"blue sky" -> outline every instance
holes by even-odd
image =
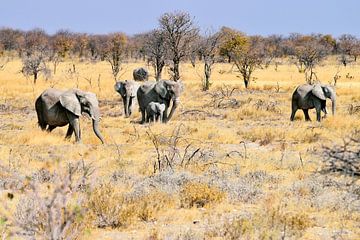
[[[236,0],[126,0],[97,0],[1,0],[0,27],[9,27],[26,30],[38,27],[45,29],[49,33],[54,33],[60,29],[66,29],[77,32],[98,33],[106,33],[120,31],[131,34],[147,31],[158,27],[158,17],[165,12],[179,10],[189,12],[193,17],[197,25],[204,29],[211,28],[215,30],[222,26],[232,27],[251,35],[256,34],[264,35],[275,34],[286,35],[293,32],[306,33],[328,33],[338,36],[344,33],[349,33],[360,37],[360,0]]]

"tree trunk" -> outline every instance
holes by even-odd
[[[54,70],[53,71],[54,75],[56,75],[57,65],[57,63],[55,61],[53,65],[54,65]]]
[[[34,76],[33,80],[34,84],[36,84],[38,76],[38,72],[36,71],[34,71],[33,76]]]
[[[245,87],[247,90],[250,84],[250,81],[251,73],[245,72],[243,75],[244,85],[245,83]]]
[[[174,59],[173,62],[174,62],[173,71],[174,77],[173,75],[173,80],[177,82],[180,78],[179,70],[179,66],[180,60],[178,59]]]
[[[207,63],[205,63],[204,66],[205,81],[204,83],[203,90],[205,91],[209,90],[210,84],[211,68],[211,66]]]

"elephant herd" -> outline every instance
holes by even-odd
[[[81,142],[81,134],[79,118],[83,113],[87,113],[91,117],[93,130],[95,134],[103,144],[104,140],[99,130],[100,113],[99,108],[98,101],[95,94],[77,89],[72,89],[65,91],[58,90],[51,88],[46,90],[36,99],[35,106],[36,111],[40,128],[49,132],[56,128],[68,125],[68,129],[65,138],[70,138],[74,132],[76,141]],[[114,86],[115,91],[121,95],[123,101],[125,117],[129,117],[132,113],[132,106],[136,97],[141,115],[141,124],[148,122],[152,122],[159,121],[165,123],[171,119],[180,102],[180,96],[184,88],[181,81],[177,82],[171,80],[147,81],[148,77],[148,72],[143,68],[133,70],[133,76],[136,81],[132,80],[118,81]],[[317,121],[321,120],[321,110],[327,116],[326,102],[326,98],[330,98],[332,102],[332,114],[335,115],[336,97],[335,90],[330,86],[319,84],[311,85],[305,84],[297,87],[292,96],[292,111],[290,120],[293,121],[297,110],[302,109],[305,116],[305,120],[310,121],[308,110],[316,108]],[[168,116],[168,110],[172,102],[172,107]],[[141,83],[137,82],[147,80]]]

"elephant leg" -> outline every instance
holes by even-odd
[[[65,138],[67,139],[71,138],[72,135],[74,131],[73,127],[69,124],[67,132]]]
[[[128,113],[127,110],[126,98],[123,99],[124,111],[125,117],[126,117]]]
[[[308,111],[310,110],[306,109],[303,109],[304,114],[306,122],[307,121],[311,121],[310,117],[309,116],[309,112]]]
[[[39,121],[39,125],[42,131],[45,131],[47,127],[47,124],[45,123],[40,123]]]
[[[166,104],[165,109],[163,115],[163,117],[162,122],[165,123],[166,123],[168,117],[167,114],[169,106],[167,105]]]
[[[56,128],[56,126],[49,125],[47,129],[47,132],[51,132],[52,130]]]
[[[142,118],[140,123],[142,124],[145,123],[145,119],[146,121],[145,116],[145,110],[141,110],[141,112]]]
[[[321,102],[315,102],[314,105],[315,105],[317,120],[319,123],[321,120],[321,114],[322,106]]]
[[[128,112],[129,116],[132,114],[132,103],[133,97],[130,97],[129,102]]]
[[[67,112],[68,120],[69,118],[69,123],[73,129],[73,130],[75,134],[76,143],[77,142],[81,142],[81,135],[80,126],[79,117],[78,117],[75,115],[71,113]]]
[[[316,109],[317,121],[320,122],[321,120],[321,109]]]
[[[290,121],[294,121],[294,119],[297,109],[296,108],[292,108],[292,113],[291,114]]]
[[[323,119],[324,117],[325,119],[328,113],[326,106],[326,101],[323,101],[321,104],[321,111],[325,112],[324,113]]]

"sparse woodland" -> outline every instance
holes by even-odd
[[[237,30],[226,27],[213,31],[198,28],[189,14],[181,12],[160,15],[158,27],[152,31],[131,36],[119,32],[106,35],[95,35],[61,30],[52,36],[40,29],[25,31],[7,28],[0,29],[0,238],[5,239],[256,239],[360,239],[360,63],[360,39],[350,34],[337,37],[325,34],[278,36],[250,36]],[[49,87],[61,89],[77,88],[96,93],[99,103],[101,118],[99,125],[106,143],[102,145],[91,131],[91,119],[87,116],[81,116],[82,143],[76,145],[73,138],[65,141],[66,128],[57,128],[51,133],[41,131],[38,126],[34,104],[40,93]],[[133,70],[140,67],[147,68],[153,81],[163,79],[181,80],[184,85],[181,101],[172,119],[167,123],[138,123],[141,117],[136,103],[132,115],[126,119],[120,95],[114,91],[115,80],[133,80]],[[337,106],[335,117],[330,114],[319,122],[315,121],[315,111],[309,111],[311,121],[305,122],[303,112],[297,112],[294,122],[290,121],[292,92],[298,84],[320,82],[336,88]]]

